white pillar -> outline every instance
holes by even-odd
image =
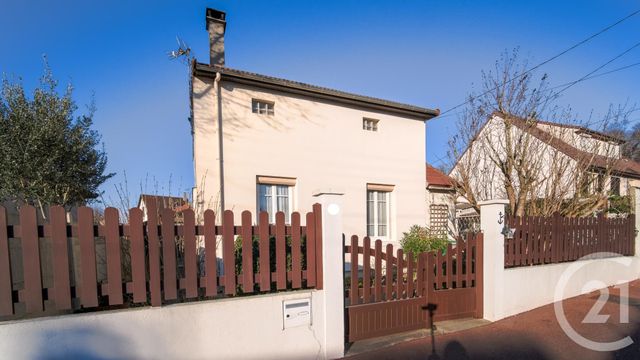
[[[344,326],[344,259],[343,250],[342,205],[342,194],[334,192],[321,192],[314,195],[322,206],[322,224],[323,246],[322,252],[324,281],[323,285],[324,297],[324,325],[323,334],[324,342],[323,347],[324,351],[323,358],[328,359],[340,358],[344,356],[345,335]]]
[[[504,238],[502,231],[505,224],[505,206],[509,202],[506,200],[488,200],[479,202],[480,210],[480,227],[483,233],[483,272],[484,270],[483,294],[484,318],[491,321],[501,320],[503,317],[504,277]]]

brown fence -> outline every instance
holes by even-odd
[[[424,252],[415,257],[411,252],[405,254],[401,248],[394,252],[392,244],[386,245],[384,252],[381,240],[376,240],[372,247],[370,238],[365,237],[360,247],[358,237],[352,236],[350,246],[345,246],[345,253],[349,255],[351,267],[349,275],[345,280],[345,287],[348,324],[347,329],[347,341],[354,341],[416,329],[423,328],[427,325],[427,312],[422,308],[430,302],[438,305],[435,315],[436,320],[443,320],[473,316],[482,317],[482,234],[469,234],[464,238],[458,238],[455,245],[449,244],[445,252]]]
[[[144,223],[142,210],[134,208],[129,211],[129,224],[120,224],[118,211],[114,208],[107,208],[101,221],[96,220],[92,209],[85,207],[78,208],[76,224],[67,223],[65,210],[58,206],[50,207],[48,223],[38,225],[35,208],[28,206],[20,208],[20,224],[8,224],[5,208],[0,207],[0,320],[30,316],[147,305],[158,306],[168,303],[305,288],[322,289],[322,241],[320,204],[314,204],[312,212],[306,214],[306,226],[302,226],[300,213],[291,214],[291,225],[285,225],[284,213],[276,213],[276,224],[268,224],[268,213],[259,213],[256,226],[249,211],[242,212],[240,226],[235,226],[233,211],[225,211],[216,225],[216,216],[211,209],[204,212],[202,225],[197,224],[193,210],[184,210],[184,223],[174,224],[175,214],[171,209],[156,210],[153,204],[148,207],[148,214],[157,214]],[[216,257],[216,249],[222,247],[222,259]],[[43,274],[49,274],[50,281],[43,282]]]
[[[582,257],[598,253],[613,253],[627,256],[634,254],[635,234],[635,219],[634,215],[624,218],[608,218],[603,216],[595,217],[573,218],[556,215],[550,217],[512,217],[507,219],[507,227],[515,230],[512,238],[505,239],[505,267],[514,267],[557,263],[577,260]]]

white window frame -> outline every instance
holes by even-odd
[[[290,224],[291,220],[291,215],[293,212],[294,200],[293,202],[294,194],[294,185],[288,184],[266,183],[258,183],[256,188],[257,206],[257,211],[258,213],[262,211],[260,208],[261,200],[261,196],[260,187],[270,187],[272,200],[271,203],[271,209],[266,210],[269,215],[269,223],[273,224],[276,222],[275,219],[276,213],[281,210],[278,210],[278,203],[277,199],[279,195],[277,195],[277,187],[285,187],[287,190],[287,198],[288,212],[284,212],[285,214],[285,224]]]
[[[275,113],[275,102],[271,101],[264,100],[252,98],[251,108],[253,113],[261,115],[273,116]]]
[[[378,131],[378,128],[379,120],[370,118],[363,118],[362,125],[363,130],[367,131],[376,132]]]
[[[392,191],[376,190],[372,190],[368,189],[366,197],[367,214],[366,215],[366,230],[367,236],[373,237],[381,239],[386,239],[390,237],[391,229],[391,211]],[[385,208],[386,214],[386,224],[381,224],[378,209],[379,200],[377,194],[385,194],[386,200]],[[369,223],[369,201],[369,193],[373,193],[373,223]],[[379,227],[381,225],[386,225],[386,234],[380,234]],[[369,226],[373,226],[373,234],[369,230]]]

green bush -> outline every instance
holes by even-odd
[[[608,213],[619,214],[628,214],[633,211],[632,207],[631,198],[630,196],[619,196],[613,195],[609,197],[609,207],[607,210]]]
[[[446,235],[433,233],[428,227],[416,225],[413,225],[408,232],[403,232],[403,236],[400,242],[405,252],[405,253],[412,252],[414,257],[423,252],[432,251],[440,251],[444,253],[449,243]]]

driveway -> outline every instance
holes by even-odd
[[[601,359],[640,359],[640,280],[629,283],[629,297],[621,297],[619,288],[609,288],[610,296],[599,313],[611,316],[603,323],[582,323],[584,319],[598,299],[600,294],[596,292],[563,301],[564,312],[568,321],[578,334],[590,340],[601,343],[615,341],[629,336],[634,343],[624,348],[616,351],[600,351],[590,350],[579,345],[566,335],[556,318],[553,304],[539,308],[483,326],[459,332],[435,336],[435,353],[432,353],[432,345],[429,337],[401,343],[382,349],[356,355],[347,359],[557,359],[578,360]],[[620,323],[620,304],[628,301],[629,323]]]

